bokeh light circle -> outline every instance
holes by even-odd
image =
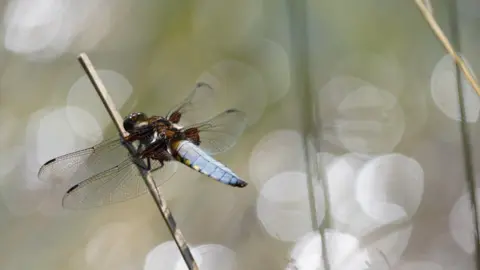
[[[192,251],[194,257],[197,262],[200,269],[219,270],[237,270],[236,256],[235,252],[228,248],[224,246],[216,244],[205,244],[193,248]],[[183,260],[179,260],[176,265],[175,270],[188,270]]]
[[[468,194],[463,194],[457,201],[454,205],[450,212],[449,217],[449,226],[450,232],[456,244],[464,251],[469,254],[473,254],[475,248],[475,244],[473,236],[474,232],[473,211],[472,212],[471,202]],[[480,199],[477,195],[476,200],[477,206],[480,202]],[[476,188],[476,194],[478,194],[480,194],[480,188]]]
[[[366,153],[374,153],[389,152],[401,141],[405,126],[403,110],[396,102],[396,98],[388,92],[372,87],[366,86],[360,88],[346,96],[344,100],[339,104],[338,111],[342,117],[335,122],[336,128],[340,140],[345,148],[351,151]],[[369,112],[362,112],[366,109],[372,110]],[[371,135],[363,135],[366,133]]]
[[[405,131],[405,122],[403,109],[397,101],[396,97],[387,91],[378,88],[370,83],[354,77],[340,76],[331,79],[317,94],[318,117],[322,119],[322,124],[321,128],[324,135],[324,139],[333,144],[343,147],[349,151],[370,154],[378,154],[391,152],[400,141]]]
[[[265,135],[253,148],[249,161],[249,167],[250,181],[258,188],[259,188],[272,177],[279,173],[289,171],[296,171],[305,172],[307,168],[306,165],[304,145],[302,135],[298,132],[294,130],[276,130]],[[314,149],[313,144],[309,141],[308,146],[310,149]]]
[[[56,215],[64,212],[61,206],[61,199],[64,193],[69,188],[69,179],[62,179],[63,181],[57,182],[52,179],[45,181],[40,181],[37,174],[39,169],[44,163],[52,158],[91,146],[92,143],[101,141],[103,137],[102,133],[95,119],[86,111],[79,108],[69,107],[61,107],[59,108],[44,108],[32,114],[29,119],[25,131],[25,145],[20,146],[14,154],[22,157],[24,152],[24,168],[18,175],[22,180],[12,181],[5,186],[2,192],[4,202],[12,213],[16,215],[22,215],[31,213],[37,210],[46,215]],[[88,140],[81,138],[73,129],[70,120],[74,119],[78,132],[88,132],[89,136]],[[70,118],[66,116],[69,114]]]
[[[405,71],[396,55],[393,53],[386,52],[381,54],[366,52],[357,52],[352,54],[348,54],[335,64],[331,72],[336,76],[340,76],[344,74],[350,74],[369,81],[383,89],[384,89],[396,96],[399,96],[404,89],[405,83]]]
[[[353,153],[350,153],[337,157],[326,166],[325,173],[329,188],[330,212],[337,221],[347,224],[351,222],[352,216],[356,216],[356,220],[355,224],[362,224],[361,220],[365,220],[365,218],[362,219],[359,215],[363,214],[361,207],[355,199],[355,191],[357,174],[367,160],[363,159],[358,155]]]
[[[370,254],[377,254],[381,251],[381,256],[384,261],[388,261],[390,265],[394,265],[403,257],[411,238],[412,234],[413,226],[411,221],[401,228],[397,228],[382,236],[377,240],[367,246],[367,250],[368,250]],[[369,232],[373,233],[384,224],[378,224],[377,222],[376,226],[371,226]]]
[[[291,74],[289,58],[287,53],[283,47],[278,43],[268,39],[264,39],[258,49],[253,52],[254,59],[252,60],[256,68],[258,68],[262,75],[266,84],[268,92],[268,99],[269,103],[275,103],[284,97],[288,92],[291,86]]]
[[[6,30],[4,44],[5,48],[16,53],[40,53],[45,54],[46,51],[52,50],[49,54],[56,55],[62,53],[68,43],[68,38],[62,36],[61,31],[65,30],[62,24],[62,17],[67,8],[65,1],[53,0],[45,0],[36,2],[34,7],[29,1],[19,0],[9,2],[5,13],[4,22],[6,26]],[[57,47],[57,50],[53,50],[53,47]]]
[[[84,257],[87,264],[88,268],[103,269],[138,269],[141,264],[140,258],[145,255],[145,247],[151,244],[151,239],[155,237],[147,223],[137,220],[127,222],[121,221],[109,223],[98,228],[94,231],[85,248],[85,252]]]
[[[102,130],[94,117],[87,111],[77,107],[68,106],[51,112],[43,117],[40,121],[37,133],[37,160],[39,165],[54,157],[69,153],[77,148],[77,145],[88,145],[100,142],[103,138]]]
[[[312,213],[316,214],[316,224],[321,224],[325,215],[324,194],[323,189],[315,178],[313,182],[315,206],[315,212],[310,208],[307,175],[301,172],[284,172],[273,177],[265,183],[260,192],[257,202],[257,216],[263,226],[269,235],[283,241],[293,241],[302,235],[312,230]]]
[[[448,55],[443,56],[435,66],[431,76],[430,87],[432,98],[437,108],[452,120],[461,121],[460,108],[458,100],[458,95],[456,75],[456,66],[451,56],[447,54]],[[478,120],[480,109],[480,99],[475,91],[462,73],[461,78],[463,96],[465,107],[465,120],[470,123],[477,122]],[[463,57],[462,57],[470,71],[472,70],[467,60]]]
[[[324,232],[326,240],[324,244],[327,248],[327,255],[331,270],[352,270],[363,269],[370,260],[368,252],[364,249],[359,249],[359,240],[351,235],[339,232],[335,230],[329,229]],[[325,269],[324,267],[322,253],[322,240],[321,235],[317,232],[309,232],[298,239],[290,253],[290,260],[297,270],[310,270]]]
[[[424,188],[424,174],[423,169],[419,163],[415,160],[400,154],[390,154],[377,157],[366,163],[359,173],[357,179],[355,196],[363,211],[371,217],[379,222],[386,223],[400,219],[413,216],[416,212],[422,199]]]
[[[41,0],[33,2],[26,0],[11,0],[7,6],[4,16],[5,36],[4,41],[4,45],[6,49],[15,53],[26,55],[29,60],[51,60],[59,56],[68,51],[73,51],[72,45],[80,50],[87,50],[92,48],[110,31],[110,24],[112,4],[100,0],[77,1]]]
[[[237,268],[236,255],[234,251],[224,246],[216,244],[206,244],[191,248],[192,255],[200,269],[223,270],[236,270]],[[143,270],[172,270],[170,269],[181,270],[188,269],[174,241],[167,241],[153,248],[146,256]]]
[[[105,128],[107,125],[111,124],[111,120],[102,103],[92,85],[86,74],[77,80],[72,86],[68,94],[67,101],[67,105],[70,107],[76,107],[84,110],[90,113],[97,122],[101,129]],[[133,92],[133,87],[124,76],[114,71],[108,70],[97,70],[98,75],[102,80],[106,88],[109,89],[109,93],[117,109],[121,109],[129,99]],[[92,134],[86,127],[89,127],[79,123],[77,119],[78,115],[74,112],[69,110],[67,113],[69,120],[72,124],[72,128],[78,136],[88,140]]]
[[[149,251],[145,259],[144,266],[143,270],[166,270],[175,269],[176,265],[180,259],[180,254],[176,245],[175,241],[167,241],[157,246]]]

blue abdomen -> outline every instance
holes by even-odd
[[[221,163],[217,161],[194,144],[186,140],[173,142],[171,145],[175,158],[186,165],[200,172],[201,173],[221,182],[232,186],[243,187],[247,185],[247,183],[239,178],[234,172]]]

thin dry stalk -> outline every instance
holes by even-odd
[[[473,75],[463,60],[456,52],[448,39],[439,26],[434,17],[431,11],[432,9],[430,4],[426,5],[424,0],[415,0],[415,1],[423,16],[431,28],[435,35],[442,44],[447,51],[453,58],[466,78],[479,96],[480,96],[480,88],[478,84]]]
[[[189,270],[198,270],[198,267],[187,244],[185,239],[179,228],[177,227],[176,222],[164,199],[154,181],[149,171],[143,169],[137,165],[137,167],[141,174],[144,181],[147,186],[150,193],[163,217],[170,232]],[[81,64],[110,116],[120,135],[124,138],[128,135],[128,132],[123,128],[122,119],[117,109],[89,58],[84,52],[78,56],[78,60]],[[132,145],[125,142],[125,146],[133,157],[136,151]],[[143,160],[138,161],[143,163]]]
[[[458,100],[460,107],[461,120],[460,124],[465,165],[466,180],[469,190],[469,194],[472,210],[474,230],[475,252],[475,263],[476,269],[480,269],[480,240],[479,229],[480,223],[478,215],[478,207],[476,201],[476,186],[474,172],[474,164],[472,156],[470,136],[465,119],[465,109],[464,98],[462,89],[461,76],[460,72],[462,72],[479,96],[480,94],[480,89],[476,81],[470,71],[466,66],[463,60],[458,56],[450,42],[438,25],[433,15],[427,8],[422,0],[415,0],[424,17],[437,37],[451,56],[453,57],[456,62],[456,78],[458,93]],[[459,32],[458,25],[457,7],[455,1],[450,1],[449,10],[451,13],[452,41],[454,41],[456,47],[460,50]]]

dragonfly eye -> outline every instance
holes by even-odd
[[[130,133],[133,132],[138,125],[140,123],[146,120],[147,118],[145,114],[140,112],[136,112],[129,114],[124,120],[123,125],[126,131]]]

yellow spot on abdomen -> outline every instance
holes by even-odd
[[[192,168],[198,171],[200,170],[200,167],[198,165],[194,165],[193,167],[192,165]]]
[[[185,162],[185,164],[190,166],[191,165],[191,161],[187,159],[183,161]]]

